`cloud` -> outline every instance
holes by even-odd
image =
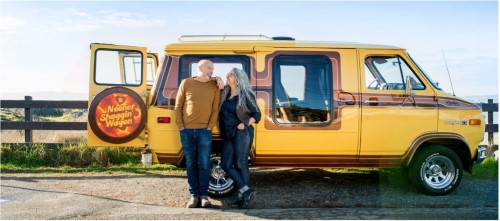
[[[155,18],[142,14],[123,11],[116,11],[110,10],[97,12],[93,13],[81,11],[73,9],[66,9],[53,17],[57,19],[55,23],[57,29],[62,30],[79,30],[84,31],[104,29],[116,27],[127,28],[156,27],[166,25],[166,20]]]
[[[25,21],[14,17],[6,16],[0,16],[0,30],[11,30],[19,28],[25,25]]]
[[[201,23],[205,21],[201,19],[182,19],[177,22],[177,23],[182,25],[187,24],[192,24]]]

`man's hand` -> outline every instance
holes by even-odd
[[[239,123],[241,124],[238,124],[237,128],[240,130],[244,130],[245,129],[245,125],[243,123]]]

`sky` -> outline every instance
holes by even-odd
[[[444,52],[456,96],[489,95],[498,95],[498,1],[433,1],[419,2],[397,1],[358,1],[348,2],[332,1],[302,2],[298,1],[254,2],[229,1],[219,2],[204,1],[196,2],[155,1],[151,2],[103,2],[99,1],[83,2],[68,1],[50,2],[41,1],[31,2],[0,1],[0,98],[5,99],[23,99],[24,95],[31,95],[40,92],[52,92],[50,97],[36,97],[32,99],[75,99],[87,99],[88,87],[90,51],[90,43],[104,43],[141,46],[147,47],[149,51],[161,54],[166,44],[178,41],[177,37],[181,35],[260,34],[268,36],[291,36],[298,40],[317,41],[343,41],[390,45],[405,48],[417,63],[446,91],[451,92],[451,86],[443,54]]]

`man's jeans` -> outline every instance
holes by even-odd
[[[237,188],[240,189],[249,183],[249,177],[250,175],[248,159],[249,153],[250,148],[253,137],[254,128],[251,126],[241,130],[237,130],[235,136],[230,139],[224,139],[221,153],[221,166],[228,174],[233,180]]]
[[[210,157],[212,146],[212,131],[207,129],[190,129],[186,128],[180,131],[183,152],[185,157],[187,170],[189,192],[194,197],[203,196],[207,196],[211,171],[210,170]]]

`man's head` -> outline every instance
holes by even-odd
[[[214,68],[213,63],[209,60],[208,60],[202,59],[204,60],[200,60],[197,67],[198,71],[198,76],[202,78],[209,78],[212,76]]]

